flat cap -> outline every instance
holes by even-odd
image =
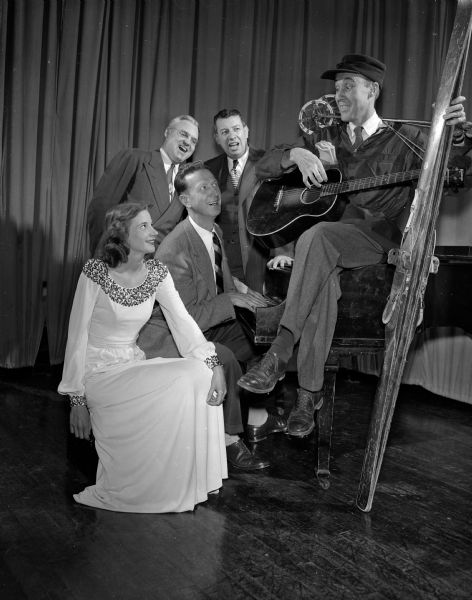
[[[386,69],[386,65],[377,59],[376,58],[361,54],[351,54],[343,56],[341,62],[337,63],[336,68],[324,72],[321,76],[321,78],[335,80],[338,73],[351,73],[360,75],[370,80],[378,83],[382,86]]]

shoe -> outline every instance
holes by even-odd
[[[314,417],[314,412],[320,409],[323,403],[322,392],[312,392],[300,388],[298,391],[298,396],[295,404],[289,416],[287,423],[287,430],[288,434],[297,437],[303,437],[307,436],[313,431],[315,426]]]
[[[262,460],[254,457],[244,443],[242,439],[239,439],[238,441],[226,447],[227,458],[228,466],[234,470],[241,471],[255,471],[266,468],[271,465],[268,461]]]
[[[246,430],[246,437],[248,442],[253,443],[259,442],[267,438],[272,433],[287,432],[287,423],[285,418],[280,415],[274,415],[269,413],[266,422],[259,426],[247,425]]]
[[[268,393],[272,391],[278,381],[284,378],[285,372],[286,364],[279,360],[278,355],[272,352],[267,352],[258,364],[249,369],[238,381],[239,386],[253,393]]]

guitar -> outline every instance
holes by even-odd
[[[339,219],[344,208],[338,201],[337,195],[411,181],[418,179],[421,171],[415,170],[343,181],[341,173],[338,169],[330,169],[326,171],[328,181],[319,188],[314,186],[308,188],[304,185],[301,172],[297,169],[279,178],[263,180],[256,193],[249,210],[247,220],[247,230],[251,235],[262,238],[270,238],[272,245],[281,245],[295,239],[304,231],[319,221],[334,221]],[[463,170],[455,168],[448,172],[445,182],[457,186],[463,182]]]

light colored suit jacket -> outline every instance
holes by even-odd
[[[222,267],[225,293],[217,294],[214,273],[210,257],[202,240],[187,217],[175,227],[163,240],[156,253],[156,257],[168,267],[177,289],[188,311],[195,320],[203,332],[211,328],[236,318],[234,307],[227,293],[236,291],[223,247]],[[149,359],[158,356],[168,357],[179,355],[160,308],[156,306],[150,319],[140,332],[138,343]],[[221,240],[221,230],[215,226],[217,232]]]

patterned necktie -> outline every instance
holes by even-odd
[[[175,165],[176,164],[172,163],[169,168],[167,172],[167,177],[169,193],[170,201],[172,201],[174,193],[173,178],[173,176]]]
[[[354,129],[355,139],[353,145],[353,149],[356,150],[360,145],[363,141],[362,132],[364,127],[360,126],[356,126]]]
[[[216,288],[217,294],[223,293],[224,289],[223,277],[222,268],[222,252],[220,240],[215,232],[213,232],[213,244],[215,259],[215,278]]]
[[[234,189],[237,189],[239,181],[240,175],[237,168],[239,163],[237,159],[233,159],[233,166],[231,170],[230,174]]]

